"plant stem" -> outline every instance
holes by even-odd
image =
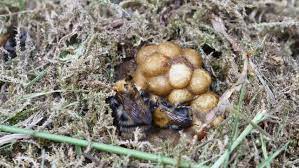
[[[176,159],[171,158],[160,155],[149,153],[144,152],[136,150],[130,149],[125,148],[113,145],[104,144],[100,143],[85,141],[87,140],[78,139],[66,136],[52,134],[45,132],[40,132],[29,129],[18,128],[16,127],[10,126],[0,125],[0,131],[14,133],[29,135],[36,138],[41,138],[57,142],[67,143],[72,144],[78,146],[85,147],[89,146],[95,149],[97,149],[101,151],[112,153],[123,155],[125,155],[139,159],[152,161],[160,163],[172,165],[176,165],[178,163]],[[176,166],[183,167],[191,167],[192,163],[182,160],[180,160],[179,165]]]
[[[238,137],[233,143],[230,147],[230,148],[225,150],[224,152],[217,161],[213,164],[212,168],[217,168],[221,166],[225,160],[225,159],[229,157],[230,153],[243,141],[248,134],[252,131],[254,127],[250,124],[245,128],[245,129]],[[266,112],[264,111],[262,112],[257,114],[252,121],[252,123],[257,124],[262,121],[266,118]]]

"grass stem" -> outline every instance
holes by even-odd
[[[148,153],[136,150],[126,148],[118,146],[105,144],[102,143],[90,142],[86,140],[78,139],[66,136],[53,134],[45,132],[34,131],[34,130],[15,127],[12,126],[0,125],[0,131],[12,133],[15,133],[29,135],[36,138],[40,138],[49,140],[57,142],[72,144],[78,146],[85,147],[89,146],[95,149],[106,152],[118,154],[123,155],[125,155],[139,159],[151,161],[171,165],[176,165],[177,163],[181,164],[176,166],[183,167],[192,167],[192,163],[187,161],[181,160],[179,162],[175,159],[156,154]]]
[[[230,148],[225,150],[224,152],[217,161],[213,164],[212,168],[217,168],[221,166],[224,162],[226,158],[228,158],[230,154],[245,138],[253,129],[254,128],[250,123],[245,129],[235,140],[230,147]],[[262,112],[257,114],[252,121],[252,123],[257,124],[262,121],[266,118],[266,112],[264,111]]]

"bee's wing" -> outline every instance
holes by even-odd
[[[124,103],[124,111],[126,111],[131,118],[136,124],[145,125],[150,125],[152,122],[152,116],[151,112],[147,106],[140,100],[132,100],[128,98],[124,98],[125,102]]]
[[[167,116],[171,119],[173,125],[176,125],[181,128],[185,128],[191,126],[192,124],[192,120],[189,113],[191,112],[191,110],[190,108],[180,107],[179,108],[175,108],[174,111],[168,111],[166,112]]]

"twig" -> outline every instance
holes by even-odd
[[[260,23],[252,24],[251,27],[253,27],[257,29],[268,28],[276,27],[280,27],[285,28],[283,27],[299,26],[299,22],[292,20],[290,21],[274,22],[268,22]]]
[[[261,82],[265,89],[267,94],[267,96],[270,100],[269,103],[274,104],[278,103],[277,102],[275,98],[275,96],[268,85],[267,86],[267,82],[263,79],[262,75],[259,71],[258,69],[252,61],[252,60],[249,61],[250,65],[254,71],[258,78],[260,82]]]
[[[247,78],[249,59],[249,58],[243,48],[237,42],[237,40],[230,36],[226,31],[226,29],[222,19],[219,17],[215,15],[213,15],[211,20],[213,27],[216,31],[224,36],[231,44],[233,49],[242,56],[242,57],[244,61],[242,72],[239,77],[236,83],[221,96],[218,103],[216,107],[209,112],[206,116],[205,120],[206,120],[205,124],[203,124],[202,129],[208,127],[210,122],[211,122],[216,118],[217,114],[219,115],[224,113],[226,108],[230,105],[229,100],[229,99],[234,92],[240,90],[242,85],[246,82]]]
[[[5,144],[10,143],[19,139],[23,139],[30,138],[26,135],[20,134],[13,134],[9,135],[6,135],[0,138],[0,146],[4,145]]]
[[[222,114],[226,111],[225,110],[229,105],[229,99],[234,92],[240,90],[242,85],[246,80],[247,79],[248,63],[248,59],[249,58],[245,57],[243,69],[241,74],[238,79],[238,80],[231,88],[224,92],[222,96],[220,98],[217,106],[209,112],[206,116],[206,124],[203,125],[203,128],[208,126],[210,122],[211,122],[216,118],[217,114]]]

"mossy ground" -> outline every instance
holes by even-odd
[[[257,112],[265,109],[271,117],[259,125],[266,132],[253,131],[239,147],[231,155],[225,164],[230,167],[255,167],[273,153],[289,142],[288,147],[272,160],[271,167],[299,167],[298,155],[299,151],[299,73],[299,2],[295,0],[269,1],[259,0],[249,1],[225,1],[207,0],[198,2],[182,0],[164,1],[138,1],[130,0],[122,2],[114,1],[89,0],[39,1],[13,1],[5,0],[0,3],[0,33],[5,33],[12,24],[17,30],[28,32],[25,50],[17,44],[16,57],[7,61],[1,58],[5,55],[1,49],[0,62],[0,123],[42,130],[104,143],[120,145],[135,149],[162,154],[173,157],[178,157],[209,165],[213,163],[234,140],[236,136],[246,127]],[[186,144],[186,139],[182,138],[177,146],[172,147],[171,142],[166,141],[158,145],[139,140],[137,132],[134,140],[123,140],[118,137],[109,108],[105,101],[106,97],[112,93],[109,87],[115,80],[115,66],[122,62],[124,58],[134,57],[137,50],[145,44],[167,41],[176,41],[181,46],[197,49],[203,55],[205,67],[212,75],[214,79],[213,90],[221,95],[236,82],[242,70],[244,59],[240,53],[247,53],[251,61],[243,90],[244,96],[240,100],[240,92],[236,92],[229,98],[236,108],[226,115],[226,119],[218,128],[209,130],[206,138],[190,146]],[[1,133],[0,142],[0,167],[51,167],[151,167],[162,166],[156,164],[120,156],[60,143],[54,143],[40,139],[33,139],[23,136],[8,137]],[[226,26],[225,32],[221,31],[221,23]],[[237,51],[236,43],[242,51]]]

